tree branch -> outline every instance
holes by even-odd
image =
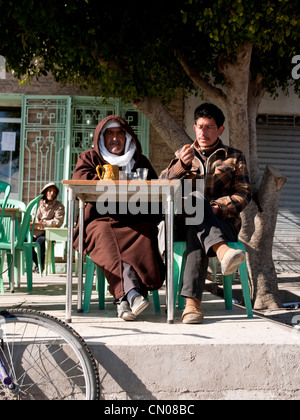
[[[96,54],[93,54],[93,57],[98,60],[99,64],[104,67],[111,70],[116,70],[124,72],[125,70],[125,68],[118,62],[114,60],[107,61],[102,57]]]

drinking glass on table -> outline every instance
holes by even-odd
[[[136,179],[139,180],[147,180],[148,174],[148,169],[146,168],[137,168],[136,171],[137,176]]]

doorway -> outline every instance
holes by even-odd
[[[11,188],[10,198],[17,199],[19,198],[19,190],[20,168],[19,162],[20,152],[20,142],[21,120],[21,108],[9,107],[0,107],[0,179],[10,184]]]

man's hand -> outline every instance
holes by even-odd
[[[219,211],[219,207],[216,203],[212,203],[211,206],[212,210],[215,215],[218,215]]]
[[[43,230],[45,226],[44,225],[43,223],[37,223],[36,221],[35,225],[35,229],[39,229]],[[30,229],[33,225],[33,222],[30,222]]]
[[[195,155],[194,149],[188,144],[189,145],[185,145],[181,150],[180,155],[180,159],[185,166],[189,166],[191,165]]]

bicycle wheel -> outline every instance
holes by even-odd
[[[92,400],[99,399],[100,391],[98,370],[92,355],[85,342],[75,330],[63,322],[49,315],[29,310],[8,310],[0,313],[0,357],[11,379],[16,386],[12,393],[0,380],[0,399],[35,400]]]

